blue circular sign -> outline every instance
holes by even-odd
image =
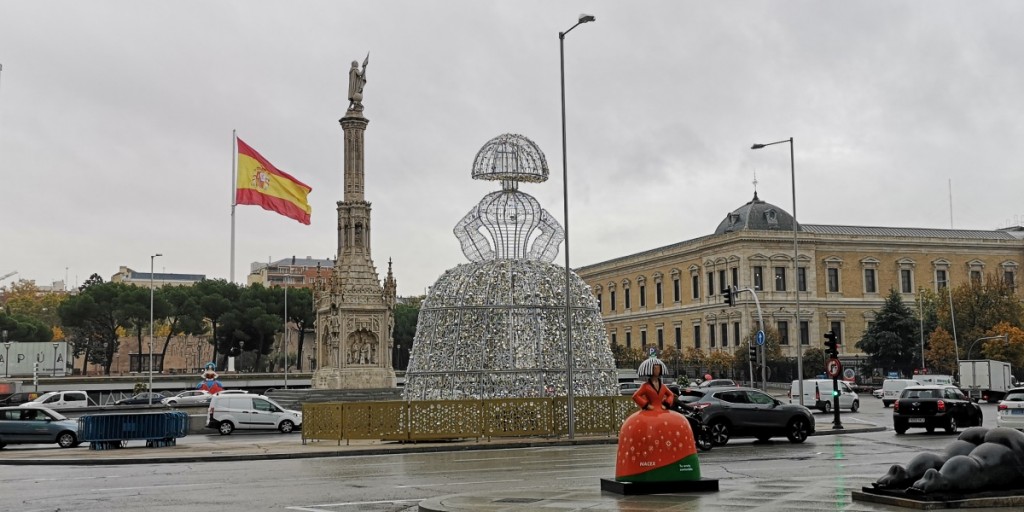
[[[763,330],[759,330],[756,334],[755,338],[756,344],[760,346],[765,344],[765,334]]]

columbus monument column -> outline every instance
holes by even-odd
[[[364,134],[369,121],[363,115],[362,92],[366,82],[367,55],[361,70],[357,61],[353,61],[349,76],[349,107],[340,122],[344,132],[344,187],[343,200],[338,202],[338,237],[334,268],[328,278],[316,281],[314,293],[314,306],[316,310],[316,356],[318,367],[312,378],[313,387],[320,389],[356,389],[393,388],[397,384],[392,362],[393,311],[396,297],[396,284],[389,261],[387,278],[381,283],[371,256],[371,204],[364,199]]]

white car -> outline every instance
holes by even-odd
[[[225,389],[227,390],[222,390],[216,393],[216,395],[220,395],[241,394],[248,394],[248,390],[236,389]]]
[[[208,405],[212,397],[210,393],[204,390],[188,390],[167,398],[160,401],[167,406],[186,405]]]
[[[876,398],[880,399],[883,397],[884,391],[880,388],[879,388],[872,391],[872,395]]]
[[[263,429],[276,429],[285,434],[290,433],[302,426],[302,412],[287,409],[266,396],[253,394],[240,394],[236,393],[228,394],[219,393],[213,397],[208,410],[207,427],[217,429],[221,435],[230,435],[234,430]]]
[[[1013,388],[1008,391],[1006,396],[998,403],[997,410],[996,423],[997,427],[1007,427],[1020,430],[1024,430],[1024,388]]]

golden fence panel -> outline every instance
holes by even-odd
[[[381,401],[379,402],[351,402],[343,404],[343,434],[345,439],[409,440],[408,409],[408,402],[396,401]]]
[[[617,435],[625,416],[620,417],[620,410],[624,408],[631,412],[636,409],[630,397],[620,396],[586,396],[582,397],[574,397],[574,433],[579,434],[606,435]],[[568,397],[558,397],[554,399],[554,434],[561,435],[568,435]]]
[[[410,425],[409,440],[415,440],[466,438],[480,438],[482,433],[481,422],[483,406],[481,400],[434,400],[430,401],[409,401],[409,421]]]
[[[303,444],[308,440],[336,440],[339,445],[343,437],[343,412],[341,403],[302,403],[303,423],[301,430]]]
[[[483,413],[483,435],[487,437],[532,436],[544,436],[553,434],[553,415],[552,398],[510,398],[508,399],[491,399],[482,401]]]
[[[399,401],[330,403],[303,403],[302,440],[334,440],[371,439],[406,441],[415,440],[492,437],[567,435],[567,397],[548,398],[544,397],[477,400]],[[625,419],[636,411],[637,407],[628,396],[574,397],[575,433],[589,435],[617,435]]]

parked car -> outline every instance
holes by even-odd
[[[238,389],[225,389],[227,390],[222,390],[215,394],[219,395],[240,394],[248,394],[250,393],[246,390]]]
[[[217,429],[221,435],[228,435],[237,429],[243,430],[250,429],[276,429],[283,433],[290,433],[296,428],[301,428],[302,422],[302,412],[287,409],[268,397],[254,394],[221,394],[214,395],[211,401],[208,412],[207,427]]]
[[[734,381],[730,379],[712,379],[701,382],[698,386],[700,388],[714,387],[731,386],[735,387],[739,385]]]
[[[815,421],[809,408],[796,404],[785,404],[760,390],[743,387],[700,387],[681,390],[678,401],[686,406],[699,409],[716,445],[725,445],[730,439],[740,437],[753,437],[761,441],[766,441],[772,437],[785,436],[793,443],[803,443],[807,437],[815,432]]]
[[[169,406],[173,406],[180,405],[184,406],[189,405],[207,405],[210,403],[212,396],[208,391],[202,390],[190,390],[181,392],[176,395],[162,399],[162,403]]]
[[[1018,387],[1009,390],[1004,398],[997,404],[997,412],[996,423],[997,427],[1006,427],[1013,428],[1024,431],[1024,388]]]
[[[0,406],[10,406],[19,405],[33,400],[39,396],[39,393],[31,392],[15,392],[0,397]]]
[[[904,388],[914,385],[919,385],[920,382],[910,379],[885,379],[882,385],[883,397],[882,395],[883,407],[887,408],[895,402],[900,396],[900,394]]]
[[[625,382],[619,384],[620,395],[625,396],[632,396],[640,387],[642,383],[636,382]]]
[[[115,405],[143,405],[152,403],[153,404],[161,404],[164,399],[169,398],[161,393],[156,392],[152,393],[144,392],[135,395],[129,398],[122,399],[115,402]]]
[[[883,398],[883,395],[884,391],[880,388],[876,389],[873,389],[871,393],[874,397],[879,399]]]
[[[89,407],[88,395],[83,391],[54,391],[43,394],[28,403],[38,405],[54,410],[60,410]]]
[[[805,379],[803,383],[804,405],[818,409],[825,413],[830,413],[833,405],[833,381],[829,379]],[[838,381],[840,390],[839,409],[848,409],[852,412],[857,412],[859,408],[859,396],[846,381]],[[791,389],[788,394],[790,403],[800,403],[799,397],[800,393],[800,380],[794,380],[791,384]]]
[[[942,428],[948,433],[955,433],[961,427],[978,426],[982,424],[983,414],[980,406],[965,395],[954,385],[915,385],[904,388],[899,397],[893,404],[893,425],[897,434],[903,434],[910,428],[925,428],[930,434],[937,428]]]
[[[36,405],[23,405],[0,408],[0,449],[9,444],[43,444],[56,443],[63,448],[71,448],[79,445],[77,421],[69,419],[58,412],[48,408]]]

